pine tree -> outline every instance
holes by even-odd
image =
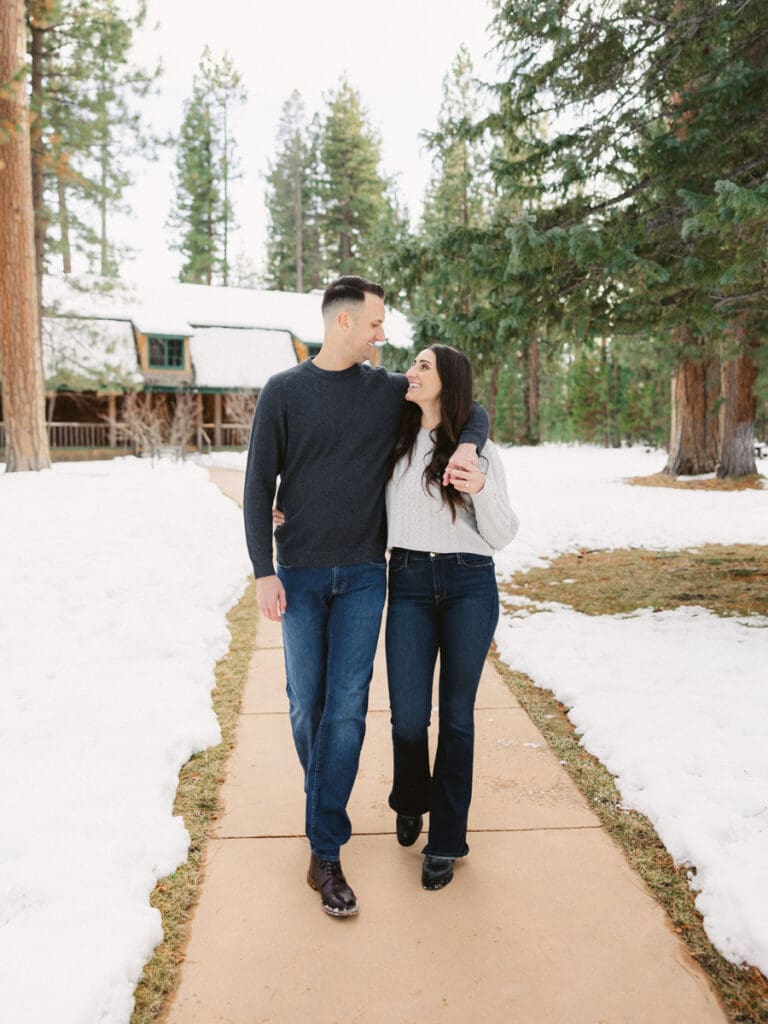
[[[438,339],[461,348],[473,359],[477,394],[490,411],[494,434],[526,443],[539,443],[544,422],[555,423],[550,375],[565,383],[558,352],[565,340],[585,337],[588,323],[582,298],[564,307],[564,296],[585,285],[569,260],[553,275],[551,255],[538,245],[532,223],[542,189],[535,177],[521,166],[519,138],[508,131],[501,112],[510,100],[500,97],[499,110],[477,122],[480,96],[466,53],[460,53],[444,80],[444,95],[437,131],[427,137],[434,156],[434,174],[428,190],[423,221],[418,236],[407,241],[390,257],[396,271],[400,273],[416,317],[417,345]],[[595,305],[606,307],[606,295]],[[540,133],[539,121],[531,130]]]
[[[734,372],[732,384],[750,389],[759,356],[759,329],[765,318],[766,280],[754,258],[765,238],[758,211],[768,160],[764,139],[768,105],[768,64],[766,60],[765,3],[680,2],[667,7],[649,0],[632,0],[617,14],[575,3],[550,6],[509,1],[496,4],[495,28],[505,62],[505,80],[498,85],[498,109],[485,124],[507,142],[507,166],[498,168],[499,178],[512,184],[531,183],[540,195],[527,194],[528,216],[508,223],[505,236],[512,248],[512,276],[522,285],[524,270],[533,268],[554,283],[560,309],[553,308],[561,328],[570,323],[587,337],[631,333],[667,338],[667,348],[677,365],[670,470],[690,472],[713,468],[717,422],[708,392],[713,362],[721,352],[731,350],[745,372]],[[748,400],[739,401],[739,424],[731,432],[743,454],[749,449]],[[727,211],[729,193],[747,197],[737,229]],[[541,297],[523,287],[519,291],[521,309],[533,312]],[[706,219],[719,209],[724,214],[717,230]],[[543,138],[533,129],[546,118],[550,127]],[[720,464],[728,463],[721,443]],[[690,428],[704,424],[701,436]],[[740,472],[752,468],[742,459]]]
[[[269,287],[285,290],[304,291],[319,287],[323,278],[315,185],[317,177],[316,146],[305,121],[304,104],[298,91],[294,91],[283,106],[277,132],[277,153],[267,176],[266,202],[269,221],[268,229],[266,281]]]
[[[218,64],[214,63],[208,54],[204,54],[202,72],[208,80],[215,111],[218,115],[221,138],[221,166],[220,170],[223,190],[222,259],[221,264],[222,282],[224,286],[228,285],[230,268],[229,257],[231,232],[237,227],[230,195],[230,183],[239,177],[236,143],[231,133],[230,120],[230,110],[233,104],[245,102],[247,95],[241,76],[235,68],[231,59],[226,53]]]
[[[199,70],[194,76],[192,96],[185,104],[176,160],[176,201],[168,223],[177,235],[172,245],[184,258],[179,280],[195,283],[229,283],[229,238],[234,226],[233,209],[229,191],[235,168],[235,143],[229,126],[229,111],[233,103],[245,101],[245,92],[231,60],[226,54],[219,64],[215,62],[207,46],[202,55]]]
[[[415,235],[402,240],[386,263],[391,278],[399,281],[402,293],[406,295],[415,324],[416,345],[438,340],[462,349],[473,360],[477,394],[489,410],[493,431],[503,356],[499,343],[502,336],[490,299],[487,258],[476,242],[483,237],[489,218],[488,153],[482,139],[473,138],[470,130],[479,113],[480,100],[468,52],[462,47],[443,79],[443,92],[436,131],[424,134],[432,157],[432,175],[428,183],[421,222]]]
[[[422,231],[431,234],[441,230],[445,224],[468,227],[481,225],[486,219],[485,201],[487,190],[487,155],[479,145],[468,138],[467,131],[478,118],[480,111],[480,99],[469,51],[462,45],[443,79],[441,104],[436,132],[424,134],[433,160],[433,173],[427,188],[422,219]]]
[[[320,226],[326,274],[365,273],[369,256],[368,250],[376,228],[385,209],[385,196],[388,184],[380,171],[381,145],[378,137],[370,125],[359,94],[343,77],[337,89],[328,96],[325,114],[321,121],[318,141]]]
[[[323,287],[329,278],[342,273],[356,273],[383,281],[391,302],[401,292],[398,276],[388,276],[391,267],[384,255],[390,247],[401,244],[408,236],[408,217],[393,182],[380,173],[380,141],[369,123],[358,93],[344,78],[327,98],[325,109],[307,124],[301,96],[295,91],[284,105],[278,127],[277,152],[268,172],[266,198],[269,219],[266,281],[270,287],[306,290]]]
[[[400,308],[407,304],[407,294],[401,275],[394,269],[390,254],[399,250],[408,244],[411,238],[409,214],[394,181],[390,181],[386,188],[382,210],[372,232],[370,240],[366,247],[365,264],[367,276],[381,284],[385,291],[387,304]],[[392,369],[396,368],[391,358],[387,358],[386,363]],[[410,365],[410,358],[406,366]]]
[[[720,337],[719,354],[722,362],[720,376],[718,477],[741,476],[756,472],[754,456],[754,427],[757,405],[757,384],[759,372],[768,359],[768,349],[762,344],[768,311],[767,279],[764,255],[768,244],[768,182],[767,178],[753,187],[745,188],[731,181],[718,180],[711,195],[684,193],[690,215],[683,223],[682,234],[706,243],[708,265],[715,269],[710,285],[716,311],[727,314],[728,325]],[[757,149],[764,144],[756,137],[749,142]]]
[[[152,156],[158,140],[144,125],[135,103],[148,95],[160,72],[147,71],[130,63],[129,57],[134,35],[145,21],[145,2],[138,0],[131,15],[114,0],[26,0],[31,66],[31,103],[36,115],[33,124],[33,185],[36,216],[36,248],[38,277],[52,253],[60,253],[65,274],[71,272],[73,249],[82,253],[103,276],[116,275],[120,253],[108,234],[109,214],[126,210],[123,195],[131,179],[126,167],[126,159],[137,154]],[[49,231],[53,222],[59,226],[58,238]]]
[[[179,275],[180,281],[211,284],[221,262],[221,225],[223,221],[223,198],[218,168],[216,130],[206,92],[196,81],[192,98],[186,102],[184,117],[178,142],[176,190],[176,204],[169,222],[181,235],[172,245],[185,258]]]
[[[0,6],[0,366],[7,471],[38,470],[51,466],[45,422],[44,388],[35,268],[29,113],[25,84],[25,33],[23,0],[10,0]]]

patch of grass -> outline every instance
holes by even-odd
[[[191,838],[188,860],[171,875],[159,881],[150,897],[151,905],[159,909],[162,916],[164,938],[145,967],[135,994],[135,1005],[130,1024],[151,1024],[158,1020],[177,981],[178,969],[184,958],[183,952],[190,914],[198,898],[208,836],[219,811],[219,791],[228,757],[234,744],[234,732],[253,646],[258,610],[255,584],[252,580],[240,601],[227,615],[231,634],[231,643],[227,654],[215,665],[216,685],[212,693],[214,708],[221,727],[222,739],[220,744],[194,755],[181,769],[173,813],[182,815]]]
[[[764,477],[760,474],[754,474],[736,478],[720,479],[716,478],[694,479],[671,477],[663,473],[658,473],[647,476],[627,478],[626,483],[638,486],[675,488],[693,490],[726,491],[740,491],[748,489],[762,490]]]
[[[546,568],[519,573],[500,588],[507,594],[523,596],[537,602],[554,601],[568,605],[585,614],[625,614],[640,608],[671,609],[684,605],[701,605],[721,615],[768,615],[768,547],[751,545],[707,545],[694,551],[658,552],[641,549],[621,549],[606,551],[583,551],[558,557]]]
[[[501,661],[494,649],[492,659],[496,667],[593,809],[608,832],[619,845],[627,859],[666,911],[676,932],[683,938],[691,954],[707,973],[716,989],[733,1024],[764,1024],[768,1019],[768,982],[756,968],[739,968],[726,961],[710,942],[704,931],[701,917],[694,904],[695,895],[689,886],[686,869],[675,865],[649,821],[639,813],[623,809],[613,778],[604,766],[579,744],[577,735],[567,716],[565,708],[550,691],[536,687],[528,676],[513,671]]]

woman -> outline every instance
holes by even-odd
[[[451,470],[451,484],[442,483],[447,464],[472,404],[472,368],[466,356],[446,345],[432,345],[420,352],[407,374],[409,383],[398,442],[392,457],[386,495],[390,558],[386,650],[392,720],[394,779],[389,803],[397,815],[397,837],[401,845],[412,846],[421,832],[424,812],[429,812],[429,839],[423,851],[422,887],[440,890],[452,880],[454,859],[467,855],[466,831],[472,786],[474,734],[474,703],[479,680],[498,619],[499,605],[492,553],[512,541],[519,523],[508,502],[504,471],[495,446],[487,441],[477,467],[467,463]],[[440,651],[438,742],[434,770],[430,772],[428,742],[434,665]]]

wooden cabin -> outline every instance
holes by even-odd
[[[185,444],[204,449],[246,446],[255,398],[269,376],[315,354],[323,341],[319,293],[292,293],[176,283],[120,286],[106,292],[101,287],[76,287],[67,279],[45,278],[42,338],[50,447],[97,455],[137,449],[136,414],[155,420],[158,431],[185,430],[193,420]],[[388,341],[400,347],[411,347],[411,330],[406,318],[392,309],[387,316]],[[4,445],[0,404],[0,449]]]

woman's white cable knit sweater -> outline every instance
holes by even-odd
[[[486,471],[486,483],[478,494],[469,495],[471,506],[468,512],[458,509],[454,523],[449,505],[443,502],[439,494],[424,490],[423,473],[435,444],[429,430],[421,428],[415,443],[410,464],[405,457],[397,465],[386,489],[386,502],[388,533],[387,548],[397,547],[437,553],[463,552],[490,555],[508,545],[517,533],[519,522],[509,503],[505,474],[497,449],[491,441],[487,441],[480,455],[480,468]]]

